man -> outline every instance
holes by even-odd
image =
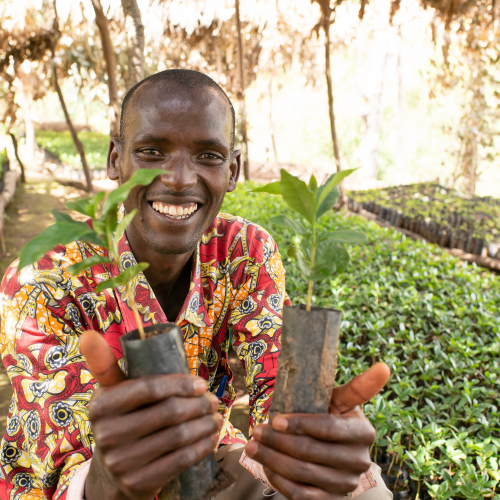
[[[284,271],[276,244],[265,230],[243,219],[219,213],[226,192],[235,190],[241,163],[240,151],[234,151],[234,111],[226,95],[209,77],[195,71],[173,70],[150,76],[131,89],[123,101],[120,136],[111,140],[108,158],[108,177],[124,182],[139,168],[163,168],[167,171],[148,186],[133,189],[121,212],[139,211],[119,243],[122,269],[144,260],[151,266],[132,283],[136,302],[145,326],[174,320],[181,327],[192,375],[155,376],[137,380],[126,380],[118,337],[135,328],[131,310],[120,290],[94,291],[97,284],[117,273],[112,266],[98,265],[74,278],[65,271],[69,265],[105,250],[82,242],[57,247],[37,263],[17,273],[16,263],[7,271],[1,288],[2,298],[0,350],[15,391],[1,453],[0,499],[154,499],[163,486],[217,448],[217,460],[238,478],[236,484],[216,498],[237,500],[262,498],[277,490],[276,498],[305,499],[337,499],[366,490],[359,499],[391,498],[380,477],[370,471],[369,449],[375,432],[357,406],[375,395],[388,380],[387,368],[380,363],[346,386],[335,389],[330,415],[285,415],[265,425],[273,391],[283,306],[289,303],[284,286]],[[243,455],[244,438],[227,420],[235,395],[231,383],[218,391],[224,377],[232,382],[228,356],[229,337],[245,367],[251,407],[250,424],[254,434]],[[261,485],[247,469],[266,484]]]

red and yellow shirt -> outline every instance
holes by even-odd
[[[0,500],[64,499],[72,476],[92,455],[94,444],[88,413],[88,404],[97,385],[79,349],[79,336],[87,329],[99,330],[113,350],[122,369],[124,364],[119,338],[137,327],[124,289],[106,290],[98,294],[95,290],[97,284],[119,273],[117,266],[98,264],[74,277],[66,271],[69,266],[93,255],[107,255],[106,249],[83,242],[75,242],[57,247],[34,265],[24,268],[17,274],[17,260],[7,269],[0,290],[0,354],[12,384],[14,394],[8,416],[7,428],[0,450]],[[220,213],[203,236],[193,257],[190,290],[176,322],[182,329],[185,348],[191,372],[205,378],[211,392],[216,393],[225,374],[228,380],[219,408],[225,420],[220,439],[221,444],[244,441],[243,435],[232,427],[228,419],[235,397],[228,357],[230,339],[246,371],[246,384],[250,398],[250,428],[266,419],[269,410],[277,367],[283,306],[288,303],[285,288],[285,273],[276,244],[263,228],[239,217]],[[145,277],[141,273],[133,282],[134,298],[145,326],[164,323],[167,319]],[[120,267],[124,269],[136,263],[125,235],[119,243]]]

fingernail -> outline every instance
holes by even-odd
[[[252,457],[256,455],[258,450],[258,445],[256,441],[252,440],[250,440],[247,444],[245,449],[248,456]]]
[[[207,386],[206,382],[202,379],[196,379],[193,383],[194,390],[196,394],[202,394],[207,391]]]
[[[254,428],[252,434],[253,438],[259,441],[260,441],[262,434],[262,427],[260,426],[258,426]]]
[[[281,417],[276,417],[272,422],[272,426],[275,430],[280,431],[285,431],[288,427],[288,422],[285,418]]]

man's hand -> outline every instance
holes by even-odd
[[[209,393],[204,379],[189,375],[166,375],[146,377],[135,380],[128,380],[118,366],[115,356],[100,333],[88,330],[81,337],[81,352],[86,358],[89,369],[101,386],[93,395],[89,408],[92,430],[96,445],[85,489],[85,500],[119,500],[123,499],[152,500],[164,485],[211,453],[215,448],[223,420],[218,411],[218,399]]]
[[[369,449],[375,438],[375,431],[358,406],[373,398],[386,384],[390,375],[389,369],[385,363],[377,363],[368,370],[354,378],[348,384],[334,388],[329,414],[298,414],[280,415],[273,420],[272,425],[260,425],[255,427],[252,440],[245,446],[248,455],[262,464],[268,478],[274,487],[290,500],[313,500],[342,499],[344,495],[356,489],[361,474],[369,469],[371,463]]]

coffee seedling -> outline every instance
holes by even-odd
[[[292,219],[284,215],[272,217],[270,221],[275,224],[291,230],[301,237],[300,244],[291,246],[288,250],[288,255],[296,259],[301,272],[308,281],[308,291],[306,309],[310,311],[311,307],[314,283],[345,271],[349,262],[349,254],[344,245],[363,243],[367,241],[366,234],[353,230],[343,230],[332,232],[323,231],[317,226],[321,218],[327,211],[332,209],[339,199],[340,193],[338,184],[355,170],[344,170],[333,175],[322,185],[318,187],[316,179],[312,174],[308,184],[281,168],[281,180],[256,188],[252,192],[264,192],[275,195],[281,195],[288,206],[303,217]]]
[[[20,253],[20,259],[18,270],[36,262],[57,245],[65,245],[75,241],[84,241],[102,247],[108,251],[108,255],[93,255],[71,266],[67,270],[73,275],[77,275],[81,272],[98,264],[114,264],[119,268],[118,242],[136,214],[137,210],[125,215],[121,221],[117,220],[120,205],[126,200],[133,188],[140,185],[144,186],[152,183],[156,177],[167,172],[161,169],[140,169],[135,172],[130,179],[108,195],[104,201],[106,193],[101,192],[90,198],[84,198],[68,202],[65,207],[89,217],[92,225],[74,220],[70,215],[54,210],[52,212],[56,222],[43,231],[24,246]],[[125,286],[141,339],[145,338],[143,326],[132,294],[131,285],[133,278],[146,269],[149,263],[139,263],[126,269],[118,275],[98,284],[96,288],[97,293],[110,288]],[[103,201],[102,208],[99,215],[99,207]]]

